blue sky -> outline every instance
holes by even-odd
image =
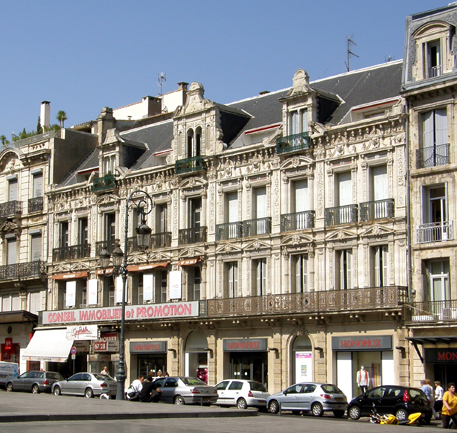
[[[96,118],[104,106],[116,108],[138,101],[145,95],[157,96],[159,92],[158,73],[167,73],[163,93],[175,90],[178,82],[201,82],[205,88],[205,97],[220,103],[227,103],[254,96],[265,90],[273,91],[290,86],[294,72],[300,68],[307,70],[311,81],[345,72],[347,37],[351,36],[356,45],[351,48],[359,57],[351,57],[351,70],[383,63],[390,57],[396,60],[403,59],[405,20],[407,15],[447,5],[447,1],[427,0],[322,0],[318,1],[268,0],[181,0],[132,0],[128,1],[70,0],[0,0],[1,11],[0,20],[0,133],[11,139],[11,133],[35,129],[42,100],[51,101],[51,115],[54,122],[57,111],[64,110],[68,118],[64,126],[71,126]]]

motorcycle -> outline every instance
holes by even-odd
[[[370,418],[371,423],[384,425],[388,424],[397,425],[413,425],[417,423],[420,424],[423,417],[423,414],[419,412],[410,414],[407,419],[399,421],[393,414],[389,414],[381,415],[376,410],[375,404],[374,403],[371,411]]]

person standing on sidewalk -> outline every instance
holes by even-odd
[[[434,410],[437,415],[434,419],[440,419],[441,417],[441,413],[443,404],[442,399],[443,401],[444,390],[441,386],[441,384],[438,380],[434,382],[435,388],[435,405]]]
[[[455,426],[457,426],[457,397],[455,394],[455,384],[451,382],[448,385],[448,390],[444,393],[443,397],[442,418],[442,424],[443,428],[449,428],[451,418]]]

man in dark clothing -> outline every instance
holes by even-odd
[[[152,377],[148,376],[145,380],[139,397],[141,402],[159,402],[161,395],[162,391],[158,387],[159,383],[154,383]]]

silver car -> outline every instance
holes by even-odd
[[[267,400],[267,407],[271,413],[276,413],[283,410],[289,410],[295,413],[303,411],[311,411],[314,416],[322,416],[325,411],[332,411],[335,417],[340,418],[344,415],[347,404],[347,396],[336,386],[331,384],[315,383],[298,383],[279,393],[271,395]]]
[[[206,385],[206,383],[195,377],[163,377],[155,380],[154,383],[158,383],[162,392],[160,400],[161,402],[172,403],[179,405],[184,404],[213,404],[217,401],[218,395],[217,391],[215,387]]]
[[[218,392],[218,399],[215,404],[222,406],[237,406],[238,409],[245,409],[250,406],[257,407],[260,409],[265,409],[267,400],[270,394],[262,383],[256,381],[233,379],[231,380],[225,380],[217,384],[216,388]]]
[[[31,392],[35,394],[42,392],[51,392],[51,388],[54,383],[63,379],[62,375],[56,372],[42,371],[29,371],[22,374],[18,377],[8,376],[6,383],[6,391],[20,391]]]
[[[52,393],[57,396],[61,395],[67,395],[84,396],[87,398],[91,398],[95,396],[99,396],[102,394],[108,394],[112,397],[116,396],[117,382],[109,376],[98,374],[84,372],[82,373],[78,373],[65,380],[54,383],[52,389]]]

